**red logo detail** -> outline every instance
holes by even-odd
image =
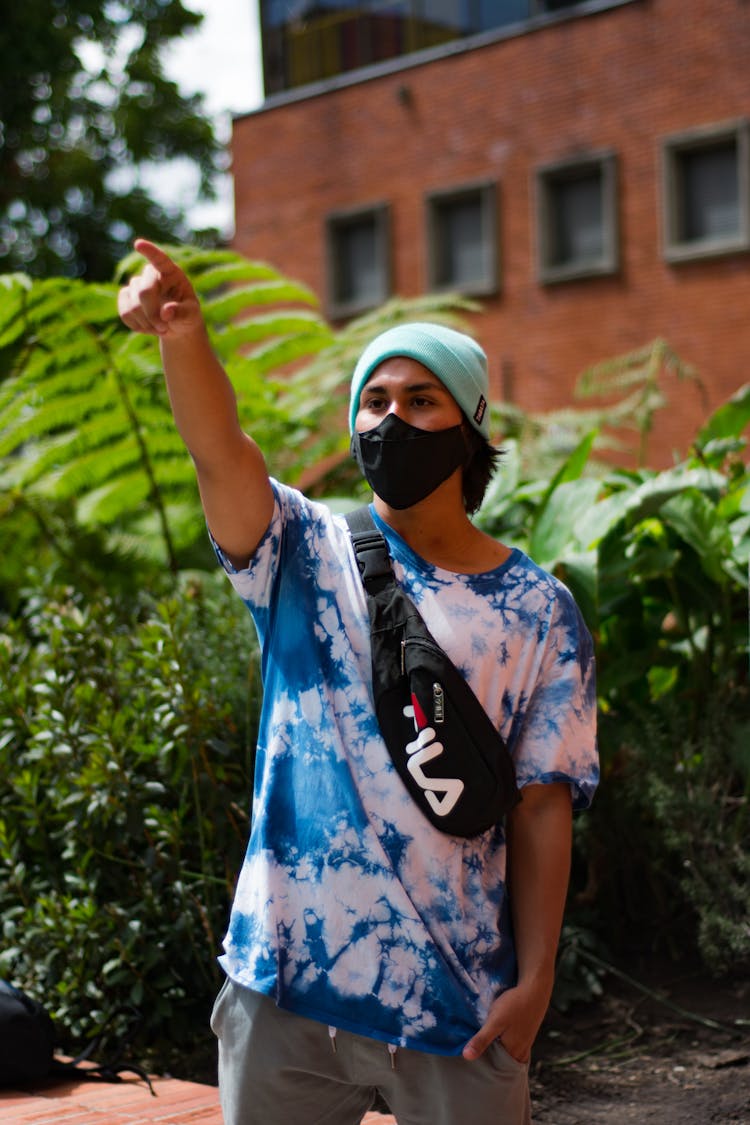
[[[428,719],[419,702],[415,694],[412,691],[411,695],[412,703],[414,710],[414,719],[417,730],[421,730],[428,726]]]

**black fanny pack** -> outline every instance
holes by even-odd
[[[430,633],[415,606],[395,580],[386,542],[365,507],[346,515],[367,597],[370,621],[374,699],[378,723],[393,763],[413,799],[435,827],[451,835],[474,837],[498,823],[520,799],[513,762],[506,745],[471,688]]]

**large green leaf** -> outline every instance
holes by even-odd
[[[738,581],[742,579],[732,561],[733,541],[729,526],[718,513],[716,508],[703,493],[690,489],[672,498],[662,506],[661,516],[697,554],[702,568],[708,577],[719,585],[726,584],[730,575]]]
[[[712,441],[740,437],[750,423],[750,383],[742,386],[727,402],[720,406],[702,427],[697,435],[696,444],[702,447]]]
[[[653,475],[637,487],[629,496],[626,508],[627,521],[631,526],[652,514],[658,512],[664,503],[687,489],[695,489],[717,500],[727,483],[725,476],[715,470],[695,468],[690,470],[680,466]]]
[[[541,512],[534,524],[530,539],[529,548],[531,556],[542,566],[553,567],[557,561],[564,557],[570,547],[578,554],[580,543],[578,525],[594,503],[601,490],[600,482],[591,478],[580,478],[573,480],[567,480],[557,486],[546,498]]]
[[[598,486],[592,488],[587,484],[580,489],[566,487],[579,480],[588,460],[597,431],[590,431],[579,443],[554,474],[537,508],[530,536],[530,549],[534,558],[543,565],[550,564],[559,557],[559,553],[565,543],[573,541],[576,537],[565,517],[564,509],[565,497],[592,495],[599,491]],[[575,506],[574,519],[578,519],[585,508],[580,504]]]

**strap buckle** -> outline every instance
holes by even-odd
[[[391,563],[385,539],[378,531],[353,534],[353,538],[360,572],[364,581],[387,576],[391,573]]]

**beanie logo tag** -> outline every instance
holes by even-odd
[[[473,420],[477,425],[481,425],[483,419],[486,411],[487,403],[484,395],[480,395],[478,404],[473,416]]]

